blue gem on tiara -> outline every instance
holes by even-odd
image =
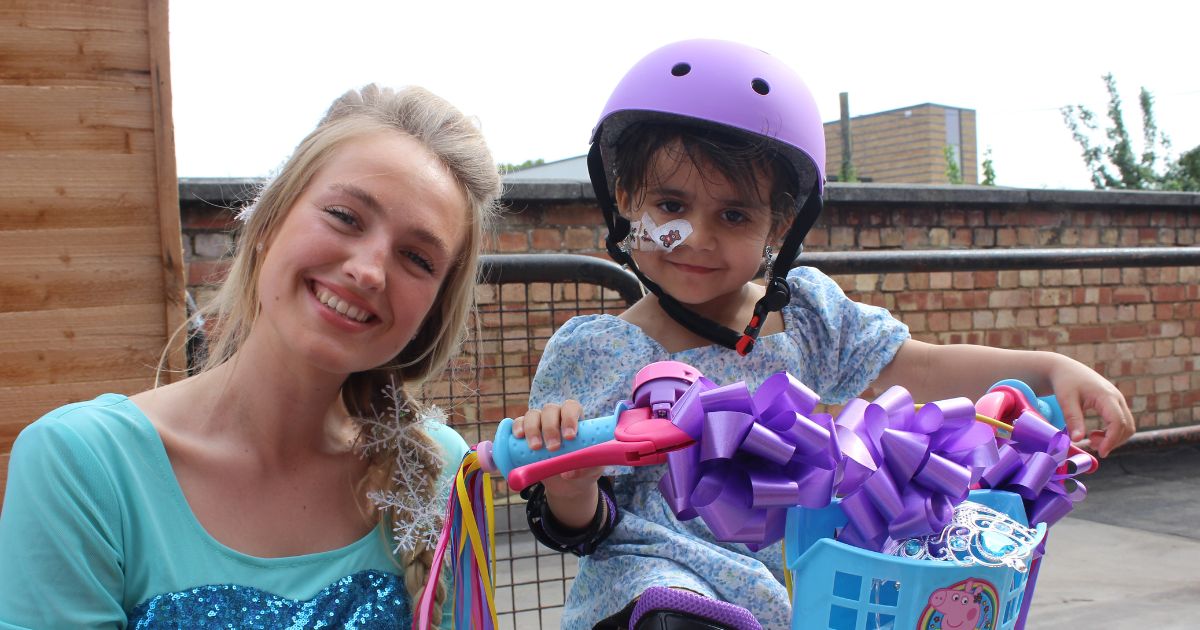
[[[955,508],[953,520],[941,531],[930,535],[889,541],[883,546],[882,553],[917,560],[949,562],[961,566],[1009,567],[1022,572],[1027,571],[1034,552],[1045,537],[1046,524],[1039,524],[1034,528],[1024,526],[1007,515],[975,502],[965,501]]]

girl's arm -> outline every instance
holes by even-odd
[[[611,334],[620,332],[611,329],[612,322],[574,317],[557,330],[548,342],[540,360],[530,388],[530,411],[513,422],[513,436],[527,439],[530,449],[559,450],[564,440],[574,440],[586,404],[593,414],[602,409],[609,410],[628,393],[630,374],[613,366],[622,360],[612,352]],[[545,519],[539,514],[535,516],[574,540],[588,532],[597,534],[588,541],[597,544],[615,527],[619,515],[610,493],[605,497],[598,482],[603,468],[592,468],[567,473],[544,480],[539,502],[545,507]],[[550,547],[585,548],[573,544]],[[613,507],[606,515],[604,505]],[[530,514],[532,528],[535,515]]]
[[[1085,437],[1084,411],[1091,409],[1100,414],[1104,428],[1104,437],[1093,445],[1103,458],[1135,432],[1135,423],[1125,398],[1115,386],[1090,368],[1075,360],[1054,352],[1005,349],[966,344],[937,345],[910,339],[903,344],[891,363],[883,369],[872,387],[879,392],[895,384],[909,389],[916,401],[930,401],[961,396],[977,398],[1000,379],[1013,378],[1024,381],[1036,391],[1053,391],[1061,405],[1072,440],[1079,441]]]

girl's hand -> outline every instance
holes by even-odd
[[[564,526],[582,528],[589,524],[595,515],[599,499],[597,482],[603,471],[603,466],[570,471],[543,480],[548,504],[556,519]],[[567,400],[561,406],[550,404],[540,409],[531,409],[520,419],[514,420],[512,430],[515,437],[525,439],[531,450],[538,450],[544,445],[548,451],[555,451],[562,447],[563,440],[575,439],[582,411],[581,405],[576,400]]]
[[[1088,367],[1074,360],[1058,355],[1063,358],[1051,373],[1050,380],[1053,391],[1061,407],[1071,439],[1077,442],[1085,438],[1084,411],[1090,409],[1096,411],[1101,417],[1103,429],[1086,436],[1091,447],[1104,457],[1134,434],[1136,427],[1131,411],[1123,395],[1113,384]]]

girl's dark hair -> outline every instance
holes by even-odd
[[[796,213],[799,194],[797,176],[787,159],[770,145],[768,140],[714,126],[658,121],[634,123],[624,130],[615,146],[613,164],[615,179],[614,186],[632,199],[647,186],[651,165],[660,152],[667,151],[680,164],[686,159],[696,166],[711,166],[733,185],[742,197],[748,199],[759,198],[758,178],[763,175],[770,178],[769,199],[757,199],[767,202],[771,210],[772,228],[790,222]]]

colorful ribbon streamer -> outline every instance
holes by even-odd
[[[744,382],[719,387],[702,377],[672,408],[671,421],[698,442],[698,446],[668,453],[668,470],[658,486],[678,520],[701,517],[719,541],[744,543],[754,551],[783,538],[787,508],[799,505],[814,508],[824,507],[830,502],[839,459],[839,448],[831,417],[825,414],[810,415],[820,398],[791,375],[781,371],[765,380],[752,396]]]
[[[427,630],[432,627],[436,589],[447,550],[451,550],[451,574],[453,578],[454,626],[457,630],[493,630],[498,626],[494,598],[495,554],[494,540],[495,536],[494,501],[492,493],[491,475],[481,470],[476,452],[471,451],[465,456],[456,474],[454,486],[448,498],[446,515],[435,551],[430,574],[415,611],[413,621],[413,630]]]
[[[1091,471],[1095,459],[1086,453],[1068,454],[1071,444],[1068,435],[1033,412],[1026,411],[1013,422],[1011,436],[1007,439],[1001,438],[997,461],[984,471],[979,483],[984,487],[1015,492],[1024,499],[1030,525],[1041,523],[1051,526],[1072,510],[1075,504],[1086,496],[1086,487],[1074,477]]]
[[[837,437],[844,459],[843,476],[837,487],[842,509],[849,521],[840,538],[843,542],[878,552],[887,540],[926,535],[943,529],[953,517],[953,507],[966,499],[970,487],[979,480],[983,470],[998,459],[995,435],[989,426],[975,422],[974,404],[967,398],[950,399],[915,407],[909,391],[897,386],[888,390],[871,403],[856,398],[847,404],[835,422]]]

